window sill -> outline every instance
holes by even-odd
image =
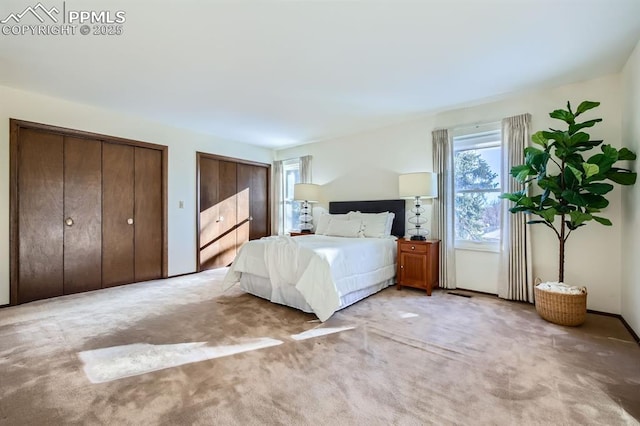
[[[456,241],[454,249],[458,250],[477,251],[497,253],[500,253],[500,243],[496,242],[484,242],[462,241]]]

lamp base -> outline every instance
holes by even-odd
[[[415,241],[426,241],[426,237],[423,235],[414,235],[412,236],[411,236],[410,240]]]

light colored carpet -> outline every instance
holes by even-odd
[[[430,298],[418,290],[389,288],[334,315],[329,321],[320,324],[314,316],[264,301],[222,284],[224,269],[167,280],[143,283],[0,309],[0,424],[15,425],[71,424],[220,425],[282,424],[287,425],[321,424],[406,425],[430,424],[519,425],[611,425],[640,424],[640,349],[618,319],[588,314],[587,322],[580,328],[558,327],[539,318],[532,306],[479,295],[467,299],[438,290]]]

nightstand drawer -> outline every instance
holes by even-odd
[[[410,243],[406,242],[408,243],[402,243],[398,246],[400,246],[400,251],[404,252],[408,252],[425,253],[428,251],[428,246],[425,244],[416,244]]]

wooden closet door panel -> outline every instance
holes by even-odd
[[[102,279],[103,288],[133,282],[134,278],[134,224],[127,221],[134,219],[134,148],[130,146],[108,143],[103,143],[103,228]]]
[[[71,225],[65,222],[64,231],[64,293],[68,294],[98,289],[102,286],[102,143],[96,140],[82,139],[70,137],[65,137],[64,144],[64,215],[65,221],[72,221]]]
[[[135,223],[135,281],[141,281],[162,278],[162,255],[163,251],[162,236],[163,225],[162,162],[162,152],[158,150],[136,147],[135,152],[135,213],[134,217]]]
[[[237,164],[234,162],[224,161],[220,161],[220,166],[218,180],[219,199],[218,200],[220,219],[217,239],[218,243],[218,252],[215,256],[214,267],[221,267],[230,265],[235,258],[236,254],[237,234],[236,236],[237,220]]]
[[[18,304],[35,300],[63,295],[63,136],[24,128],[19,130],[18,159],[18,227],[19,231],[18,250]]]
[[[219,161],[201,156],[199,159],[199,224],[199,269],[202,270],[214,268],[215,255],[218,250],[218,245],[216,240],[219,235],[219,222],[218,187]]]
[[[252,218],[251,225],[250,239],[258,239],[269,235],[269,210],[268,195],[269,191],[268,182],[268,177],[269,169],[266,167],[252,166],[252,181],[250,194],[251,202],[251,214]]]
[[[237,165],[237,195],[236,199],[237,217],[236,249],[238,249],[246,242],[250,240],[252,224],[251,205],[252,166],[239,163]]]
[[[245,164],[238,164],[238,222],[244,230],[246,223],[247,235],[246,240],[258,239],[268,235],[268,168]]]

